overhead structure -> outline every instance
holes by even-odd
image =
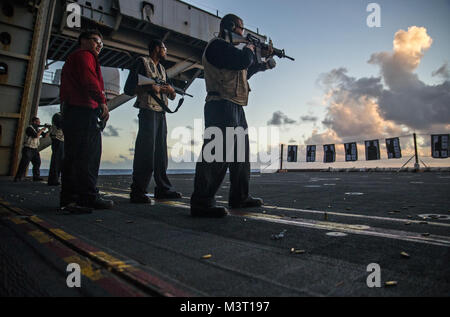
[[[54,72],[44,71],[44,81],[42,84],[41,94],[40,96],[39,107],[49,106],[54,105],[60,105],[59,93],[60,81],[61,73],[62,69],[58,69]],[[103,67],[102,65],[101,69],[104,83],[106,98],[109,101],[120,95],[120,74],[119,69],[110,67]]]
[[[178,0],[94,0],[86,1],[80,0],[78,1],[59,1],[56,6],[53,30],[50,42],[48,60],[62,61],[76,46],[76,39],[79,34],[79,29],[67,27],[67,20],[71,13],[66,10],[67,4],[75,3],[80,6],[82,19],[81,23],[83,28],[91,25],[101,31],[104,36],[104,48],[99,58],[101,66],[129,69],[138,56],[148,54],[148,43],[151,38],[162,38],[168,48],[168,55],[164,66],[167,70],[169,76],[179,88],[186,88],[197,78],[203,78],[201,59],[204,48],[219,30],[220,17]],[[266,41],[265,37],[248,30],[247,31]]]
[[[104,48],[99,57],[101,66],[123,69],[129,69],[138,56],[147,54],[147,45],[150,38],[162,38],[168,48],[167,60],[164,65],[173,84],[182,89],[189,87],[196,78],[203,78],[203,68],[201,64],[201,56],[206,45],[219,29],[220,17],[178,0],[80,0],[76,1],[64,0],[0,0],[0,93],[2,100],[0,112],[0,175],[14,175],[20,158],[24,133],[31,116],[36,115],[38,106],[56,102],[49,98],[46,90],[41,93],[44,69],[56,61],[63,61],[77,47],[77,39],[82,29],[95,28],[100,30],[104,37]],[[69,27],[73,13],[80,13],[81,27]],[[117,95],[116,107],[126,98]],[[265,41],[266,37],[246,30]],[[57,89],[57,83],[53,83],[52,89]],[[53,90],[49,96],[55,95]]]
[[[17,169],[25,130],[32,116],[36,113],[39,102],[40,88],[45,65],[48,45],[51,35],[53,16],[55,10],[56,0],[41,1],[37,0],[33,1],[18,0],[12,1],[0,0],[0,96],[1,100],[0,115],[0,175],[12,175]]]

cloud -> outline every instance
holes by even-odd
[[[322,123],[327,130],[321,134],[316,129],[307,140],[308,143],[315,142],[322,144],[326,143],[356,141],[372,137],[377,138],[398,136],[412,130],[425,131],[445,126],[449,129],[450,115],[448,108],[450,101],[450,83],[447,76],[448,72],[446,64],[432,73],[447,79],[443,83],[436,85],[428,85],[421,81],[414,72],[419,65],[424,54],[431,46],[433,41],[427,33],[426,28],[413,26],[406,31],[400,30],[395,33],[392,52],[381,52],[372,54],[368,63],[380,67],[380,76],[357,78],[349,76],[346,67],[337,68],[319,76],[317,83],[324,91],[324,98],[327,109],[326,115]]]
[[[382,59],[382,70],[385,80],[388,80],[387,84],[391,87],[395,86],[395,78],[398,79],[399,75],[403,75],[403,72],[410,74],[418,67],[425,51],[431,47],[433,41],[427,33],[427,29],[423,27],[411,26],[408,31],[400,30],[395,33],[393,44],[393,52],[386,52],[376,53],[372,55],[371,60]],[[393,69],[388,69],[387,66],[393,66]],[[390,80],[394,80],[391,83]]]
[[[432,76],[434,77],[438,76],[443,78],[447,80],[450,79],[450,72],[448,68],[448,64],[446,61],[440,68],[435,71],[432,72]]]
[[[127,156],[120,154],[119,157],[120,159],[126,162],[131,161]]]
[[[311,136],[305,140],[305,144],[308,145],[327,144],[331,144],[342,143],[342,139],[338,136],[336,132],[330,129],[322,133],[319,133],[317,129],[314,129]]]
[[[434,124],[441,124],[450,122],[450,113],[447,108],[450,103],[450,84],[448,80],[438,85],[428,85],[422,82],[413,71],[418,67],[425,51],[429,49],[433,41],[424,27],[418,27],[414,26],[408,28],[408,31],[400,30],[395,35],[393,52],[386,52],[376,53],[371,56],[369,63],[380,66],[383,79],[389,89],[382,90],[382,94],[379,98],[379,104],[380,110],[385,118],[395,121],[398,124],[404,124],[412,128],[421,130],[428,129]],[[446,70],[444,67],[440,73]]]
[[[309,115],[304,115],[306,116],[301,116],[300,119],[302,122],[312,122],[314,123],[318,121],[318,117]]]
[[[380,77],[376,77],[356,79],[347,75],[348,70],[343,67],[340,68],[331,70],[330,72],[320,75],[318,81],[319,86],[329,94],[325,97],[328,99],[332,98],[337,102],[342,102],[346,97],[346,93],[356,98],[363,96],[378,97],[381,93],[383,88]]]
[[[102,160],[101,164],[101,168],[104,169],[131,169],[133,165],[133,159],[131,159],[127,156],[122,154],[117,155],[114,160]]]
[[[348,76],[346,68],[339,68],[321,76],[319,83],[322,87],[326,89],[328,106],[325,118],[321,123],[330,130],[325,135],[334,141],[339,140],[350,140],[363,137],[368,138],[392,133],[396,134],[401,132],[401,127],[399,127],[393,122],[384,119],[381,114],[377,102],[377,97],[382,96],[382,91],[381,78],[364,78],[358,79]],[[314,139],[318,139],[321,142],[328,142],[317,136],[317,130]]]
[[[385,90],[379,101],[380,108],[386,118],[389,118],[397,123],[406,125],[413,129],[424,130],[431,130],[434,125],[439,124],[445,124],[450,122],[450,113],[447,106],[450,104],[450,82],[447,81],[440,85],[430,86],[424,85],[415,89],[404,90],[400,91],[390,90]]]
[[[295,124],[296,122],[295,120],[291,119],[281,111],[278,111],[273,113],[272,118],[266,123],[269,125],[279,126],[289,124]]]
[[[103,135],[106,137],[118,137],[119,135],[118,128],[113,127],[112,125],[108,125],[103,132]]]

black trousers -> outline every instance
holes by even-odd
[[[51,148],[52,146],[52,152],[48,179],[48,183],[50,184],[54,184],[59,182],[59,178],[61,173],[64,155],[64,142],[59,140],[55,138],[53,138]]]
[[[142,195],[147,193],[147,189],[153,174],[157,188],[154,190],[162,193],[172,190],[172,186],[168,178],[166,173],[168,165],[167,140],[167,126],[165,112],[156,112],[149,109],[140,109],[139,116],[139,128],[135,145],[135,151],[133,165],[133,181],[131,187],[131,195]]]
[[[32,167],[33,178],[38,178],[40,175],[40,170],[41,160],[39,152],[37,149],[33,149],[28,147],[24,147],[22,151],[22,155],[15,178],[17,179],[22,178],[26,176],[27,168],[30,162],[32,163],[33,169]]]
[[[97,124],[98,119],[96,111],[87,107],[65,106],[63,112],[63,131],[65,140],[64,149],[64,158],[61,177],[61,203],[74,202],[91,202],[96,199],[98,195],[97,182],[102,149],[101,132]]]
[[[202,160],[197,163],[194,184],[194,191],[191,197],[191,205],[206,207],[211,207],[216,205],[215,195],[220,187],[228,168],[230,173],[230,181],[229,204],[237,204],[245,200],[249,195],[250,166],[249,157],[249,143],[248,134],[245,135],[245,141],[242,146],[234,135],[232,140],[227,139],[226,127],[247,129],[248,127],[243,107],[228,101],[223,100],[207,102],[204,109],[205,121],[205,129],[212,127],[217,127],[222,131],[223,139],[223,152],[224,156],[221,162],[216,161],[210,162],[206,162],[204,150],[208,143],[214,141],[205,139],[202,151]],[[227,161],[227,143],[232,145],[234,152],[233,162]],[[244,160],[238,160],[237,154],[244,149]]]

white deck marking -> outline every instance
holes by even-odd
[[[364,225],[358,225],[308,219],[285,217],[281,216],[250,212],[243,212],[236,210],[231,212],[232,215],[250,218],[256,220],[308,228],[321,230],[336,231],[354,234],[378,237],[440,246],[450,247],[450,236],[431,235],[426,237],[419,233],[397,230],[372,227]],[[355,217],[388,221],[393,221],[419,223],[423,221],[409,220],[374,216],[358,215],[343,213],[330,212],[326,211],[327,215],[334,215],[348,217]],[[308,213],[325,214],[325,211],[311,210],[307,210],[292,208],[273,206],[263,206],[263,208],[272,209],[303,212]],[[179,207],[185,209],[189,209],[190,205],[186,202],[165,200],[165,201],[158,200],[157,204],[169,205],[175,207]],[[129,198],[129,194],[123,194],[109,191],[107,192],[102,192],[103,194],[125,198]],[[426,222],[429,224],[440,226],[450,226],[449,224]]]

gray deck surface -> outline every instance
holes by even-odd
[[[14,205],[32,211],[35,215],[87,243],[134,262],[186,287],[199,296],[450,296],[450,172],[419,173],[307,172],[307,173],[251,174],[251,195],[265,199],[265,207],[232,211],[231,215],[223,219],[202,219],[189,217],[189,198],[193,188],[193,175],[170,175],[173,185],[184,194],[178,204],[159,202],[152,206],[130,204],[128,198],[131,176],[99,176],[99,190],[114,200],[117,206],[112,210],[100,210],[88,215],[65,215],[57,213],[59,188],[29,181],[15,183],[6,177],[0,179],[0,197]],[[57,272],[58,268],[41,268],[45,261],[34,254],[17,234],[2,227],[1,252],[14,263],[35,261],[36,265],[24,271],[40,270],[46,274],[61,275],[59,279],[52,277],[46,278],[45,291],[39,292],[42,287],[36,279],[27,285],[13,285],[18,289],[11,294],[40,295],[85,295],[62,290],[65,272]],[[382,288],[369,288],[365,282],[369,274],[366,267],[371,263],[380,264]],[[218,196],[219,204],[226,205],[229,183],[226,177]],[[386,287],[384,282],[395,280],[398,286]],[[301,254],[291,253],[292,248],[306,251]],[[422,219],[422,214],[436,214],[432,218]],[[344,236],[327,235],[331,232],[342,232]],[[409,253],[409,258],[401,257],[401,252]],[[273,236],[283,232],[284,236],[278,239]],[[23,252],[19,255],[16,248],[23,248]],[[201,259],[208,253],[212,258]]]

